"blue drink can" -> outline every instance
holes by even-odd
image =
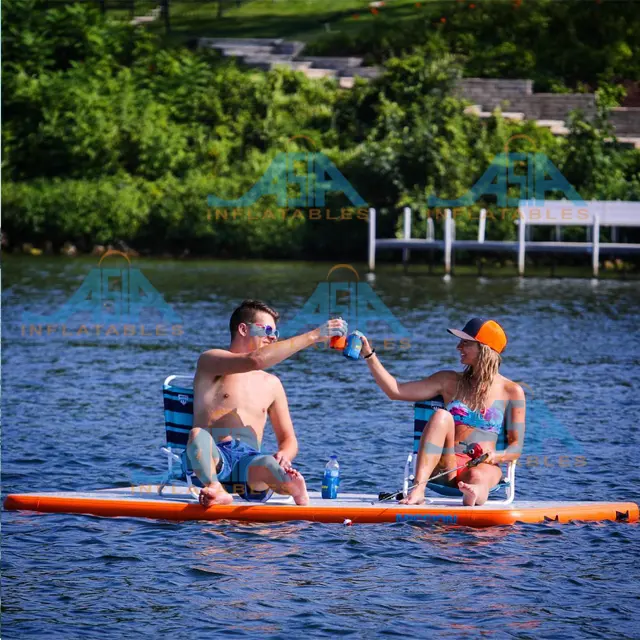
[[[348,336],[347,340],[346,345],[343,351],[343,354],[346,358],[355,360],[359,359],[361,350],[363,345],[362,339],[363,335],[360,331],[355,331]]]

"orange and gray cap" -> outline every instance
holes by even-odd
[[[469,340],[478,342],[491,348],[500,354],[505,349],[507,342],[507,337],[502,327],[495,320],[487,320],[480,318],[473,318],[466,323],[462,330],[452,329],[448,329],[449,333],[463,340]]]

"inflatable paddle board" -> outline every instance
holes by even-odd
[[[435,498],[423,505],[402,505],[395,501],[379,501],[377,495],[340,493],[338,499],[324,500],[318,492],[310,492],[310,504],[306,506],[295,505],[291,497],[275,495],[266,503],[249,503],[235,496],[233,504],[202,507],[185,486],[167,486],[162,495],[158,495],[156,485],[107,489],[90,492],[64,492],[13,494],[7,496],[4,505],[5,510],[23,510],[50,513],[65,513],[88,514],[107,517],[137,517],[178,521],[201,520],[205,521],[228,520],[252,522],[302,521],[355,524],[415,521],[459,526],[484,527],[554,521],[565,523],[571,521],[614,521],[637,522],[639,517],[638,505],[631,502],[607,502],[515,501],[508,505],[487,503],[479,507],[466,507],[461,505],[460,499]]]

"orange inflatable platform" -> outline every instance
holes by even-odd
[[[156,486],[136,486],[87,492],[64,492],[13,494],[7,496],[4,503],[5,510],[21,510],[47,513],[88,514],[107,517],[135,517],[179,521],[201,520],[205,521],[226,520],[253,522],[304,521],[331,523],[382,523],[414,521],[459,526],[482,527],[512,525],[519,522],[526,523],[585,521],[613,521],[638,522],[639,506],[632,502],[611,502],[515,501],[509,505],[488,503],[479,507],[464,507],[459,500],[439,498],[420,506],[402,505],[394,501],[380,502],[377,496],[365,494],[340,494],[336,500],[323,500],[319,493],[310,493],[310,504],[306,506],[295,505],[290,497],[275,496],[266,503],[250,503],[236,497],[231,505],[202,507],[185,487],[167,486],[162,495],[158,495]]]

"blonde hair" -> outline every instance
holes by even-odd
[[[467,366],[458,379],[455,398],[462,400],[472,411],[481,411],[486,409],[485,402],[494,379],[498,372],[502,359],[498,353],[484,344],[478,343],[479,354],[476,366]]]

